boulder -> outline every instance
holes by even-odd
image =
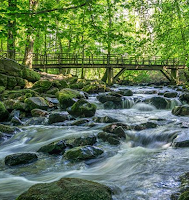
[[[8,119],[9,115],[9,113],[2,102],[0,100],[0,121],[6,121]]]
[[[89,181],[76,178],[63,178],[58,181],[53,182],[49,183],[45,183],[37,184],[33,186],[27,191],[20,195],[17,199],[18,200],[43,200],[95,200],[112,200],[112,192],[110,188],[104,185],[97,183]]]
[[[101,133],[97,133],[99,134],[97,136],[99,140],[100,138],[103,142],[107,142],[112,145],[119,145],[120,143],[120,137],[118,135],[111,133],[103,132],[99,132]]]
[[[172,114],[178,116],[188,116],[189,114],[189,106],[187,105],[183,105],[181,106],[175,106],[172,110]]]
[[[33,118],[29,118],[25,123],[26,126],[35,125],[46,125],[47,124],[47,120],[46,117],[31,117]]]
[[[9,166],[14,166],[24,164],[28,164],[37,160],[38,158],[36,154],[34,153],[18,153],[10,155],[9,155],[5,157],[5,164]]]
[[[87,119],[79,119],[77,120],[76,120],[70,124],[73,126],[77,126],[85,124],[89,122],[89,120]]]
[[[152,128],[156,128],[157,126],[157,124],[153,122],[148,122],[139,124],[135,125],[132,125],[131,128],[138,131],[147,129]]]
[[[4,101],[4,106],[5,104],[6,109],[12,111],[13,110],[17,110],[26,111],[26,104],[18,100],[11,99],[7,99],[9,100]]]
[[[83,94],[75,90],[69,89],[70,88],[66,88],[56,93],[58,94],[56,94],[58,101],[59,99],[60,107],[64,109],[65,109],[71,106],[75,103],[77,99],[85,98]]]
[[[133,92],[129,89],[123,89],[125,90],[120,90],[119,93],[124,96],[133,96]]]
[[[179,135],[173,140],[172,145],[174,147],[189,147],[189,136],[188,132],[183,132],[183,133]]]
[[[52,86],[52,82],[48,80],[40,80],[36,82],[35,82],[32,88],[36,90],[35,91],[39,92],[40,93],[44,93],[49,90]]]
[[[189,93],[184,93],[180,95],[179,100],[183,102],[189,103]]]
[[[152,97],[151,99],[145,100],[146,103],[150,103],[156,107],[158,109],[166,109],[168,105],[169,102],[164,98],[162,97],[157,96],[159,97]]]
[[[64,121],[69,119],[68,115],[67,114],[59,113],[52,113],[49,115],[48,124],[51,124],[59,122],[64,122]]]
[[[112,133],[116,135],[120,138],[126,138],[125,132],[123,128],[123,127],[118,124],[112,124],[105,126],[103,129],[104,132]]]
[[[29,81],[30,82],[34,83],[35,82],[39,80],[40,80],[40,74],[39,73],[27,68],[28,67],[24,67],[23,72],[22,70],[23,74],[22,78],[23,78]]]
[[[105,117],[93,117],[93,121],[99,123],[109,123],[118,122],[118,120],[108,116],[103,116]]]
[[[71,106],[73,107],[67,109],[68,113],[74,116],[79,117],[91,117],[95,115],[96,109],[96,105],[88,102],[86,100],[82,99],[79,100],[75,103]]]
[[[108,89],[105,84],[96,84],[98,85],[94,84],[92,84],[84,86],[82,90],[85,92],[89,93],[90,94],[104,92],[109,91],[109,87]]]
[[[49,107],[45,99],[41,97],[29,97],[31,98],[27,98],[25,101],[27,110],[32,111],[30,110],[37,109],[47,110],[48,106]]]
[[[12,134],[16,131],[15,127],[7,126],[9,125],[0,124],[0,132],[11,134]]]
[[[60,141],[56,141],[41,147],[38,151],[39,152],[41,152],[51,154],[63,154],[65,151],[66,145],[64,141],[62,140],[58,140]]]
[[[4,92],[5,91],[5,87],[4,86],[0,86],[0,94]]]
[[[31,113],[33,117],[44,117],[48,115],[49,113],[47,111],[40,109],[33,109],[32,111],[31,109]]]
[[[101,94],[97,96],[98,101],[100,101],[102,103],[109,102],[110,101],[115,103],[119,103],[119,105],[122,101],[122,96],[113,95],[107,94]]]
[[[86,160],[90,159],[95,158],[103,153],[103,150],[97,147],[91,146],[78,146],[80,147],[75,147],[69,150],[68,150],[64,153],[64,157],[69,160],[74,161]]]
[[[45,92],[47,93],[45,94],[48,94],[55,95],[58,91],[59,93],[59,89],[55,87],[52,88]]]
[[[169,98],[173,98],[177,97],[178,93],[176,92],[166,92],[165,94],[164,92],[164,97]]]
[[[93,145],[95,144],[97,140],[96,141],[96,136],[93,135],[91,136],[84,137],[84,136],[74,139],[73,142],[70,143],[71,146],[76,147],[80,146]]]

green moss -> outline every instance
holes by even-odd
[[[32,97],[25,99],[26,107],[26,108],[29,112],[30,111],[34,109],[42,109],[46,110],[48,107],[48,105],[45,99],[41,97]]]
[[[68,107],[73,105],[75,103],[75,99],[80,98],[84,97],[82,96],[84,95],[80,94],[80,92],[67,88],[63,89],[56,94],[57,99],[59,100],[61,108],[68,108]]]
[[[22,78],[27,80],[31,82],[35,82],[39,80],[40,80],[40,74],[30,69],[26,68],[24,68],[22,72],[23,72],[23,74]]]
[[[85,180],[74,178],[63,178],[58,181],[49,183],[37,184],[33,186],[26,192],[19,196],[16,200],[41,200],[39,199],[48,200],[100,200],[112,200],[112,192],[110,188],[104,185],[97,183]]]
[[[7,110],[2,102],[0,102],[0,121],[6,121],[8,118],[9,114]]]
[[[66,80],[60,80],[59,82],[61,86],[61,89],[65,88],[69,88],[68,83],[67,84]]]
[[[5,91],[5,87],[4,86],[0,86],[0,94],[4,92]]]
[[[36,82],[35,82],[32,88],[35,89],[36,89],[37,92],[41,93],[45,92],[51,88],[52,84],[52,82],[48,80],[40,80]]]
[[[15,128],[13,127],[1,124],[0,125],[0,132],[7,133],[11,134],[15,132]]]
[[[11,76],[7,76],[7,88],[9,89],[13,89],[17,84],[17,82],[16,77]]]
[[[178,200],[189,200],[189,191],[184,191],[186,192],[183,192],[180,196]]]
[[[59,93],[59,89],[54,87],[52,88],[45,93],[50,94],[55,95],[58,91]]]
[[[3,74],[0,74],[0,86],[4,86],[6,89],[7,85],[7,76]]]
[[[24,88],[26,84],[26,80],[23,79],[19,77],[16,77],[17,83],[17,85],[21,87],[22,88]]]

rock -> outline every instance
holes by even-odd
[[[18,117],[14,116],[11,120],[12,125],[15,126],[23,125],[23,123]]]
[[[178,116],[188,116],[189,114],[189,106],[187,105],[183,105],[181,106],[175,106],[172,110],[172,114]]]
[[[165,98],[161,97],[152,97],[152,98],[145,101],[145,102],[150,103],[156,107],[158,109],[166,109],[168,105],[168,102]]]
[[[120,137],[119,139],[118,135],[112,134],[114,133],[101,132],[99,133],[98,133],[97,137],[99,138],[97,139],[102,139],[102,141],[107,142],[112,145],[119,145],[120,143]]]
[[[133,96],[133,92],[129,89],[123,89],[125,90],[120,90],[119,93],[124,96]]]
[[[178,93],[176,92],[166,92],[165,94],[164,92],[164,97],[170,98],[174,98],[177,97]]]
[[[91,85],[86,85],[85,88],[84,86],[82,90],[85,92],[89,93],[90,94],[104,92],[109,91],[109,87],[108,89],[105,84],[89,84]]]
[[[121,109],[122,107],[122,106],[121,102],[117,103],[110,101],[106,101],[108,102],[105,102],[103,106],[104,106],[104,109]]]
[[[45,98],[49,103],[56,104],[54,105],[59,104],[59,102],[57,98],[53,98],[47,97]]]
[[[49,115],[48,124],[51,124],[59,122],[64,122],[64,121],[69,119],[68,115],[67,114],[59,113],[52,113]]]
[[[41,147],[37,152],[41,152],[51,154],[63,154],[65,151],[66,145],[64,141],[62,140],[58,140],[60,141],[56,141]]]
[[[83,99],[78,100],[76,103],[75,102],[71,108],[67,109],[68,113],[74,116],[79,117],[91,117],[95,115],[96,109],[96,105],[94,104],[92,104]]]
[[[59,93],[59,89],[55,87],[52,88],[46,92],[46,94],[50,94],[55,95],[58,91]]]
[[[112,200],[112,193],[110,188],[104,185],[97,183],[89,181],[76,178],[63,178],[58,181],[53,182],[49,183],[45,183],[37,184],[33,186],[27,191],[20,195],[17,199],[18,200],[30,200],[28,199],[35,200],[66,200]]]
[[[36,90],[35,91],[39,92],[40,93],[44,93],[50,89],[52,85],[52,82],[48,80],[40,80],[36,82],[35,82],[32,88]]]
[[[37,109],[47,110],[48,106],[48,105],[45,99],[41,97],[29,97],[31,98],[27,98],[25,101],[27,110],[32,111],[30,110]]]
[[[64,157],[69,160],[73,161],[77,161],[90,159],[95,158],[103,153],[103,150],[97,147],[91,146],[81,146],[79,147],[75,147],[69,150],[68,150],[64,153]]]
[[[183,133],[179,135],[173,140],[172,145],[174,147],[189,147],[189,134],[187,132],[183,132]]]
[[[16,131],[15,127],[13,127],[6,125],[0,124],[0,132],[11,134],[12,134]]]
[[[35,109],[31,110],[31,113],[33,117],[46,117],[49,113],[47,111],[39,109]]]
[[[112,133],[116,135],[120,138],[126,138],[125,131],[124,132],[123,127],[118,124],[111,124],[109,125],[104,127],[103,130],[105,132]]]
[[[118,122],[118,120],[108,116],[103,116],[105,117],[93,117],[93,121],[95,122],[102,123],[109,123]]]
[[[8,119],[9,115],[9,113],[2,102],[0,100],[0,121],[6,121]]]
[[[74,139],[72,143],[69,143],[74,147],[83,146],[90,145],[94,145],[95,144],[97,140],[96,141],[96,136],[92,135],[94,136],[81,137]]]
[[[144,123],[136,125],[131,126],[134,130],[138,130],[138,131],[151,128],[156,128],[157,126],[157,124],[153,122],[148,122]]]
[[[26,104],[18,100],[11,99],[7,99],[9,100],[4,101],[4,106],[5,104],[6,109],[11,111],[14,110],[26,111]]]
[[[183,102],[189,103],[189,93],[184,93],[180,95],[179,100]]]
[[[70,124],[73,126],[78,126],[89,122],[89,120],[87,119],[79,119]]]
[[[99,100],[102,104],[103,103],[111,101],[111,102],[118,103],[122,102],[122,96],[119,96],[115,95],[115,96],[108,94],[101,94],[97,96],[98,102]]]
[[[32,70],[25,67],[23,70],[23,74],[22,78],[23,78],[29,81],[30,82],[34,83],[35,82],[39,80],[40,80],[40,74]]]
[[[5,157],[5,164],[9,166],[14,166],[24,164],[28,164],[37,160],[38,158],[36,154],[34,153],[18,153],[10,155],[9,155]]]
[[[46,125],[47,123],[47,121],[45,117],[31,117],[33,118],[29,118],[25,123],[26,126],[35,125]]]
[[[0,86],[0,94],[4,92],[5,91],[5,87],[4,86]]]
[[[84,95],[77,91],[67,88],[63,89],[56,94],[58,101],[59,99],[60,107],[64,109],[65,109],[73,105],[76,101],[76,99],[86,98],[84,96]]]

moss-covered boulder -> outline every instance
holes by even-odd
[[[67,88],[63,89],[56,94],[58,101],[59,99],[60,107],[64,109],[65,109],[73,105],[76,101],[76,99],[85,98],[83,94],[75,90],[69,89],[70,88]]]
[[[34,70],[29,69],[25,67],[24,68],[22,72],[23,74],[22,78],[23,78],[29,81],[29,82],[33,82],[33,83],[39,80],[40,80],[40,74],[39,73],[34,71]]]
[[[164,95],[164,97],[169,98],[173,98],[177,97],[178,93],[176,92],[165,92]]]
[[[88,102],[89,101],[83,100],[85,99],[81,99],[79,100],[75,103],[74,103],[72,107],[67,109],[68,113],[74,116],[79,117],[91,117],[95,115],[96,109],[96,105]]]
[[[6,121],[8,118],[9,114],[3,103],[0,101],[0,121]]]
[[[71,143],[68,144],[71,146],[76,147],[80,146],[93,145],[97,142],[96,136],[93,135],[91,136],[84,137],[84,136],[74,139],[73,140]]]
[[[105,126],[103,129],[104,133],[105,132],[111,133],[116,135],[120,138],[124,138],[125,140],[126,136],[125,132],[123,128],[123,127],[118,124],[112,124]]]
[[[133,96],[133,92],[129,89],[122,89],[124,90],[120,90],[119,93],[124,96]]]
[[[86,92],[90,94],[94,93],[107,92],[111,90],[106,86],[106,85],[105,83],[93,82],[89,84],[82,88],[84,89],[81,89],[85,92]]]
[[[100,132],[100,134],[99,132],[97,136],[99,140],[100,138],[103,142],[107,142],[112,145],[119,145],[120,143],[120,139],[121,139],[118,135],[111,133],[103,132]]]
[[[55,87],[52,88],[45,92],[47,93],[45,94],[48,94],[55,95],[58,91],[59,93],[59,89]]]
[[[35,161],[38,159],[37,155],[34,153],[18,153],[10,155],[9,155],[5,157],[5,164],[9,166],[14,166],[23,164],[27,164]]]
[[[15,110],[25,111],[26,109],[26,104],[18,100],[11,99],[7,99],[9,100],[4,101],[4,106],[5,104],[6,109],[10,111]]]
[[[0,86],[0,94],[4,92],[5,91],[5,87],[4,86]]]
[[[0,132],[11,134],[13,134],[15,131],[15,127],[10,126],[2,124],[0,124]]]
[[[172,114],[178,116],[188,116],[189,114],[189,105],[184,105],[180,106],[175,106],[172,111]]]
[[[25,101],[27,110],[32,111],[30,110],[37,109],[47,110],[48,106],[48,105],[45,99],[41,97],[29,97],[31,98],[27,98]]]
[[[51,154],[63,154],[65,151],[66,145],[64,141],[62,140],[58,140],[60,141],[56,141],[41,147],[38,151],[39,152],[41,152]]]
[[[44,93],[49,90],[52,86],[52,82],[48,80],[40,80],[36,82],[35,82],[32,88],[36,90],[35,91],[39,92],[40,93]]]
[[[76,147],[66,151],[64,154],[64,157],[69,160],[74,161],[86,160],[98,157],[100,155],[103,153],[103,150],[97,147],[91,146],[87,145],[89,146],[84,146]]]
[[[3,74],[0,74],[0,86],[4,86],[6,89],[7,85],[7,75]]]
[[[33,186],[27,191],[20,195],[16,200],[47,200],[100,200],[112,200],[112,192],[110,188],[104,185],[97,183],[85,180],[74,178],[63,178],[58,181],[47,183],[37,184]]]
[[[188,93],[184,93],[180,95],[179,100],[186,103],[189,103],[189,93],[187,92]]]
[[[118,122],[118,120],[114,118],[107,116],[103,116],[105,117],[93,117],[93,121],[99,123],[109,123]]]
[[[48,123],[51,124],[59,122],[64,122],[64,121],[69,119],[68,115],[63,113],[57,113],[59,112],[55,113],[51,113],[49,116],[49,118]]]
[[[49,113],[47,111],[40,109],[33,109],[32,111],[31,109],[31,113],[33,117],[44,117],[48,115]]]
[[[158,97],[153,97],[150,99],[145,100],[146,103],[149,103],[153,105],[158,109],[166,109],[169,103],[168,100],[167,101],[164,97],[160,97],[156,96]]]

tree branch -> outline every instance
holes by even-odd
[[[12,13],[2,12],[5,13],[6,13],[10,15],[35,15],[47,13],[57,11],[65,11],[79,8],[83,7],[88,3],[86,2],[82,4],[77,6],[73,6],[65,8],[59,8],[44,10],[33,12],[29,12],[31,11],[27,12]]]

